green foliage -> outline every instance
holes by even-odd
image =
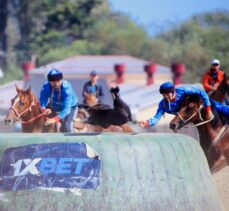
[[[147,45],[151,42],[149,37],[142,27],[138,26],[126,16],[118,13],[114,14],[114,13],[99,21],[98,21],[94,27],[93,33],[89,37],[90,40],[101,42],[102,46],[102,54],[127,54],[140,57],[144,57],[148,54]]]
[[[208,13],[193,17],[192,19],[184,23],[177,28],[173,29],[165,34],[161,34],[152,41],[152,48],[157,49],[152,55],[156,60],[166,65],[170,66],[171,63],[185,63],[187,67],[187,73],[185,77],[186,82],[194,82],[201,81],[203,75],[208,69],[210,65],[210,61],[214,58],[220,59],[223,68],[227,74],[229,74],[227,66],[229,65],[229,55],[228,51],[229,47],[229,40],[225,39],[229,33],[229,11],[218,11],[214,13]]]
[[[119,12],[113,13],[108,0],[41,0],[37,1],[19,0],[15,2],[15,8],[11,7],[7,14],[19,24],[11,29],[19,28],[17,29],[22,37],[18,38],[16,47],[13,41],[5,46],[14,46],[7,50],[8,55],[17,51],[18,67],[22,61],[30,59],[32,55],[36,55],[38,59],[38,65],[42,65],[76,55],[89,54],[126,54],[135,56],[169,66],[173,63],[185,63],[187,67],[187,73],[185,77],[187,82],[201,81],[202,76],[209,67],[210,62],[213,58],[217,58],[221,60],[223,69],[229,74],[229,39],[227,39],[229,32],[229,11],[219,11],[197,15],[186,22],[175,27],[170,30],[155,37],[150,37],[145,30],[144,27],[137,24],[126,15]],[[5,79],[21,77],[18,70],[9,65]],[[10,31],[9,34],[18,34],[14,31]]]
[[[101,54],[101,48],[100,44],[95,43],[86,41],[74,41],[70,46],[66,47],[50,49],[41,57],[39,59],[39,63],[41,64],[45,64],[59,60],[60,60],[77,55],[91,54],[95,55],[97,54]]]
[[[13,64],[12,64],[8,66],[6,71],[5,72],[4,78],[0,79],[0,84],[3,84],[12,80],[22,80],[23,76],[23,73],[21,68],[17,66],[16,66]]]

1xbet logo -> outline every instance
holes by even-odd
[[[23,176],[28,174],[37,175],[44,175],[51,174],[53,173],[58,175],[63,174],[71,174],[80,175],[83,167],[85,165],[89,162],[90,159],[82,158],[68,158],[63,157],[59,158],[36,158],[32,160],[33,159],[22,159],[18,160],[14,165],[13,163],[14,172],[13,176]]]

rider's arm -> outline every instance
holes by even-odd
[[[210,91],[214,88],[209,84],[208,80],[209,82],[209,75],[207,74],[205,74],[203,78],[203,79],[202,83],[205,90],[208,91]]]
[[[229,120],[229,106],[226,105],[211,99],[212,104],[213,104],[217,111],[219,111],[221,113]]]
[[[71,90],[70,88],[66,88],[68,89],[64,90],[63,95],[63,108],[57,117],[59,117],[59,119],[64,119],[70,112],[71,108],[72,104],[71,106],[72,97]]]
[[[45,109],[47,105],[49,97],[50,97],[50,87],[48,85],[50,84],[45,83],[42,88],[40,94],[40,99],[39,97],[41,108]]]
[[[208,96],[205,90],[193,87],[185,87],[184,90],[185,94],[189,95],[193,95],[196,94],[201,97],[204,103],[204,107],[208,109],[206,110],[211,110],[210,105],[211,107],[211,104]]]
[[[162,101],[160,102],[156,113],[155,116],[147,120],[147,124],[146,127],[152,126],[156,125],[161,118],[165,111],[164,110],[164,100],[160,100]]]

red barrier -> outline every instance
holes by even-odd
[[[115,64],[114,66],[114,70],[117,76],[116,82],[119,84],[124,83],[125,80],[124,75],[124,74],[126,70],[126,65],[124,64]]]
[[[146,72],[147,76],[147,85],[155,84],[154,83],[154,74],[157,70],[158,67],[156,63],[149,63],[151,64],[146,64],[144,67],[144,71]]]

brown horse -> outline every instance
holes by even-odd
[[[114,125],[110,125],[108,128],[104,128],[98,125],[95,125],[87,123],[87,119],[89,118],[89,114],[87,110],[83,108],[80,108],[78,111],[77,116],[75,120],[74,126],[76,134],[77,133],[81,133],[98,132],[106,132],[129,133],[133,133],[134,131],[126,124],[119,126]]]
[[[97,97],[96,98],[96,94],[88,93],[84,92],[85,99],[85,103],[89,106],[91,107],[97,105],[99,101]]]
[[[46,118],[44,114],[41,110],[39,101],[33,93],[32,92],[30,87],[26,90],[21,89],[16,86],[17,94],[11,101],[11,106],[7,115],[5,119],[5,124],[7,125],[11,125],[15,122],[17,121],[21,122],[22,126],[22,132],[26,133],[45,132],[57,132],[58,130],[55,123],[48,126],[45,126],[45,118]],[[52,114],[48,117],[51,117],[55,114]]]
[[[227,76],[225,75],[224,79],[220,85],[215,91],[211,92],[210,97],[211,98],[221,103],[224,103],[224,101],[227,95],[229,96],[229,76]]]
[[[180,110],[170,123],[170,128],[175,132],[189,123],[193,123],[196,127],[198,131],[200,144],[206,156],[211,172],[214,173],[218,171],[227,165],[229,165],[229,129],[228,124],[219,114],[216,110],[213,110],[214,114],[214,119],[210,121],[204,121],[206,113],[201,100],[198,96],[187,96],[185,100],[181,106]]]

